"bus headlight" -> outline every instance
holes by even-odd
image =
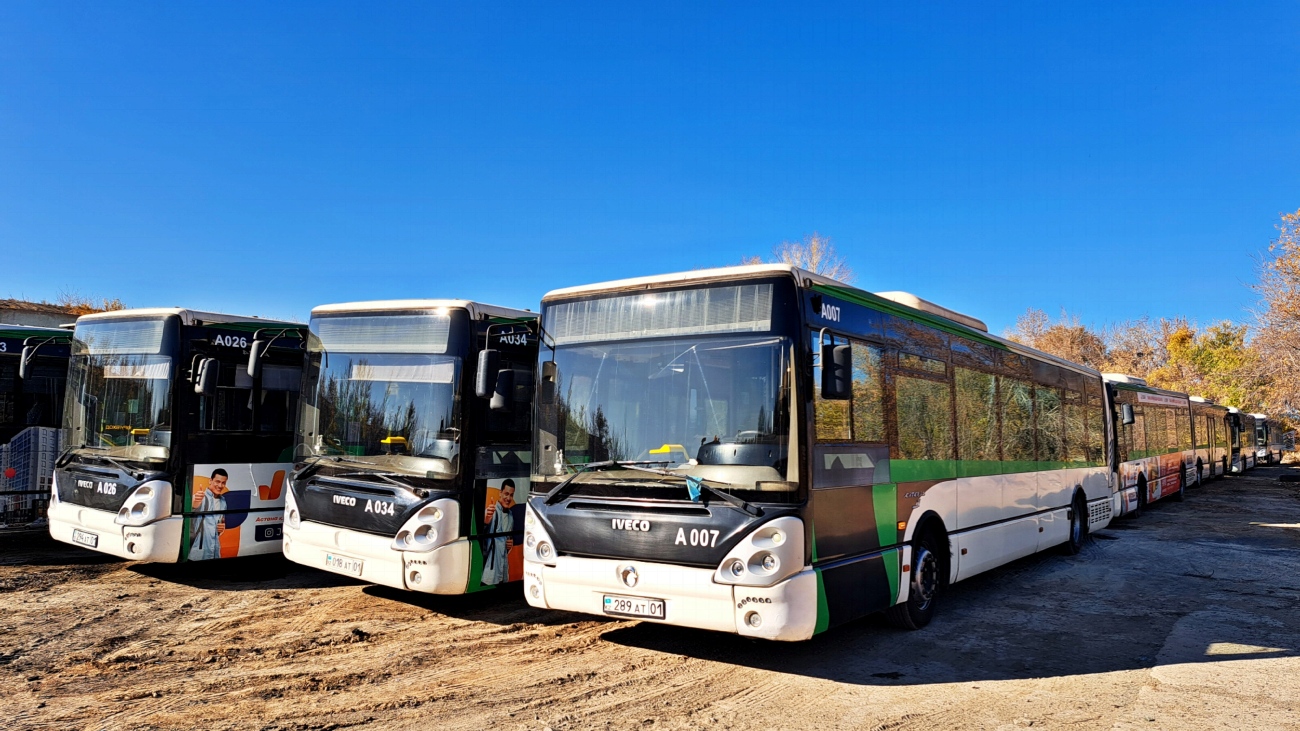
[[[301,519],[301,515],[296,502],[293,488],[290,484],[285,491],[285,519],[288,527],[295,529],[300,528]]]
[[[713,577],[716,583],[750,586],[771,586],[802,570],[804,563],[803,521],[795,517],[786,516],[775,519],[760,526],[743,539],[724,557]]]
[[[116,524],[134,527],[140,527],[171,516],[172,486],[164,481],[151,481],[138,486],[128,495],[114,520]]]
[[[392,548],[399,551],[428,552],[448,543],[457,538],[459,523],[459,504],[455,499],[443,498],[422,507],[409,519],[403,525],[394,538]]]
[[[547,532],[531,505],[527,505],[525,516],[524,555],[526,561],[553,565],[556,555],[553,541]]]

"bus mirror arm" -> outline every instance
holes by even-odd
[[[501,370],[500,365],[500,355],[497,349],[485,349],[480,352],[477,368],[475,384],[475,392],[478,397],[484,399],[492,399],[497,390],[496,388],[499,374]]]

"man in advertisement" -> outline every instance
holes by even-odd
[[[509,582],[509,553],[513,545],[513,538],[509,535],[514,529],[514,518],[511,511],[515,504],[515,485],[512,479],[504,479],[501,485],[497,500],[487,506],[485,517],[488,533],[494,535],[486,541],[482,582],[486,585],[498,585]]]
[[[223,513],[228,507],[224,496],[228,491],[227,483],[229,478],[227,471],[218,467],[212,473],[206,489],[194,495],[192,507],[198,514],[190,520],[191,544],[189,560],[204,560],[221,558],[220,536],[225,530],[225,517]]]

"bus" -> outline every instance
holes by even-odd
[[[1112,392],[1113,401],[1121,414],[1117,431],[1118,475],[1121,497],[1121,514],[1137,514],[1149,504],[1167,497],[1182,501],[1189,482],[1199,484],[1203,471],[1203,461],[1198,465],[1192,430],[1191,402],[1187,394],[1149,386],[1143,378],[1107,372],[1103,377]]]
[[[1106,528],[1118,504],[1105,447],[1112,428],[1100,373],[989,334],[981,321],[904,293],[873,294],[784,264],[694,271],[551,291],[543,300],[532,485],[525,518],[525,596],[533,606],[722,631],[771,640],[798,640],[881,610],[898,626],[916,629],[928,623],[947,584],[1057,545],[1078,553],[1089,531]]]
[[[494,588],[522,578],[523,504],[529,493],[533,376],[537,354],[537,314],[464,300],[402,300],[326,305],[312,310],[298,436],[287,498],[284,555],[294,562],[402,590],[440,594],[459,594]]]
[[[1266,464],[1280,464],[1285,447],[1285,428],[1280,421],[1263,413],[1255,413],[1250,415],[1255,419],[1255,431],[1256,463],[1262,461]]]
[[[59,429],[69,353],[70,332],[59,329],[0,324],[0,530],[43,526],[55,461],[59,454]]]
[[[130,560],[171,563],[280,552],[284,500],[283,485],[289,469],[305,342],[304,325],[176,308],[120,310],[79,317],[74,330],[63,420],[63,451],[56,464],[49,511],[50,533],[57,540]]]
[[[1256,446],[1255,419],[1253,415],[1246,413],[1235,407],[1228,407],[1228,421],[1231,432],[1231,448],[1230,471],[1235,474],[1242,474],[1245,470],[1254,468],[1256,464]]]
[[[1189,396],[1193,417],[1193,431],[1196,439],[1197,483],[1201,482],[1203,476],[1213,479],[1219,479],[1228,474],[1231,455],[1230,442],[1230,431],[1227,420],[1228,412],[1227,407],[1216,404],[1202,397]]]

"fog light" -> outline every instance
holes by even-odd
[[[744,574],[745,568],[744,563],[737,559],[738,560],[733,560],[729,566],[729,570],[734,577],[740,577]]]
[[[761,626],[762,622],[761,616],[757,612],[751,611],[745,615],[745,623],[752,628],[757,628]]]
[[[126,548],[128,552],[133,554],[136,553],[136,546],[134,542],[128,542]]]
[[[535,535],[531,533],[527,533],[525,537],[525,543],[526,547],[530,549],[534,547],[536,543],[536,539]]]
[[[540,588],[536,584],[529,586],[529,593],[532,598],[537,599],[540,597]]]
[[[763,569],[770,572],[776,570],[779,562],[773,554],[767,553],[761,557],[760,563]]]
[[[300,519],[299,512],[295,509],[291,509],[288,513],[288,522],[291,528],[295,528],[299,527]]]
[[[537,552],[540,559],[547,560],[553,559],[554,551],[552,547],[548,542],[542,541],[537,546]]]
[[[531,510],[526,512],[525,517],[525,525],[529,527],[533,526],[536,522],[536,518]]]
[[[409,574],[409,582],[413,585],[419,585],[422,581],[422,574],[418,571],[413,570]]]
[[[772,544],[778,546],[783,544],[785,540],[785,536],[780,530],[774,531],[771,537]]]

